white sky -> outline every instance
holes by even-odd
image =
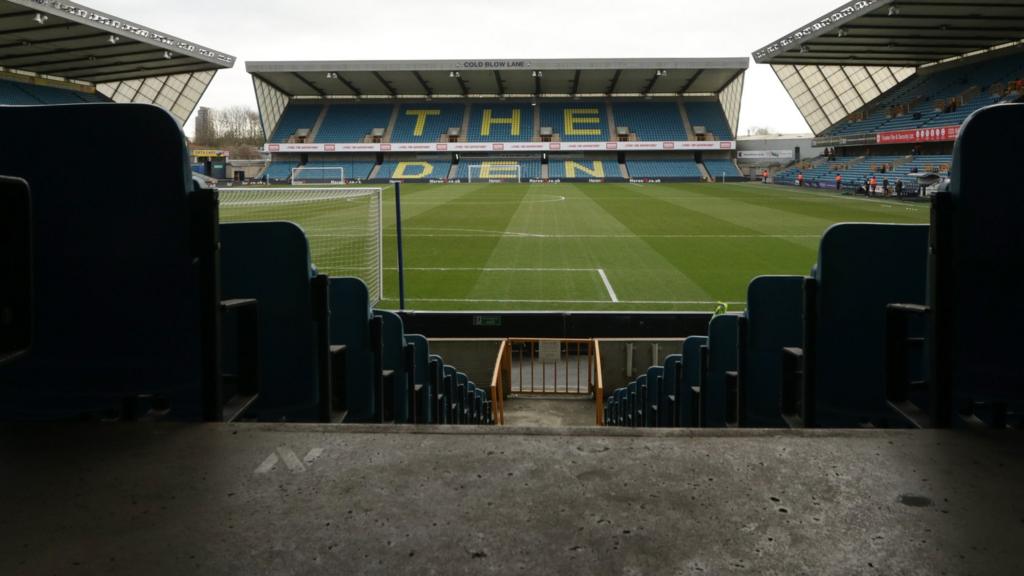
[[[235,69],[219,72],[200,105],[214,107],[243,104],[255,107],[255,94],[244,64],[246,60],[483,59],[697,57],[748,57],[752,52],[841,5],[842,0],[277,0],[174,0],[82,0],[85,5],[238,57]],[[740,134],[744,136],[749,128],[765,126],[782,133],[804,133],[810,130],[769,66],[751,62],[745,85]]]

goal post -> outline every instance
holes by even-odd
[[[221,223],[240,222],[283,221],[293,222],[302,228],[308,239],[312,263],[319,273],[334,277],[357,277],[367,285],[372,306],[383,300],[382,200],[383,188],[301,188],[239,187],[220,189],[220,219]]]
[[[468,183],[481,182],[521,183],[522,179],[522,165],[517,162],[490,161],[486,162],[473,163],[468,166]]]
[[[344,167],[338,166],[299,166],[292,168],[291,173],[290,181],[293,186],[297,185],[320,184],[333,184],[342,185],[346,183]]]

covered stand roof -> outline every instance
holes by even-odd
[[[0,0],[0,68],[90,86],[117,102],[141,102],[157,104],[168,110],[182,123],[186,121],[217,71],[234,65],[235,57],[72,2],[49,0]]]
[[[992,50],[1018,45],[1024,37],[1024,3],[1019,0],[986,0],[982,2],[947,0],[858,0],[846,4],[755,52],[753,56],[757,63],[771,64],[815,134],[819,134],[922,69]]]
[[[366,61],[246,62],[247,71],[253,76],[257,98],[267,135],[272,133],[284,109],[292,99],[327,98],[346,100],[454,98],[549,98],[614,96],[623,97],[713,96],[720,99],[733,130],[737,130],[744,73],[750,63],[747,58],[687,59],[543,59],[497,60]]]

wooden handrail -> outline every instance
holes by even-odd
[[[504,340],[501,344],[496,359],[490,387],[490,392],[492,404],[492,416],[496,425],[504,425],[504,412],[503,401],[504,397],[502,381],[502,376],[507,355],[506,352],[509,345],[509,340]]]
[[[595,396],[596,426],[604,426],[604,393],[600,345],[599,341],[595,339],[593,343],[595,364],[594,368],[596,373]]]

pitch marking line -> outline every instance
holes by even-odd
[[[465,299],[443,298],[407,298],[407,302],[440,303],[476,303],[521,304],[608,304],[609,300],[554,300],[532,299]],[[619,300],[616,304],[631,305],[717,305],[723,301],[673,301],[669,300],[659,301],[632,300],[626,301]],[[731,305],[746,305],[744,301],[729,301],[724,303]]]
[[[619,303],[619,300],[604,270],[599,268],[597,271],[601,278],[607,291],[610,298],[613,303]]]
[[[407,267],[403,268],[407,271],[418,271],[459,272],[596,272],[598,269],[584,268],[522,268],[500,267],[481,268],[471,267]],[[386,267],[385,270],[392,271],[397,271],[398,267]]]

